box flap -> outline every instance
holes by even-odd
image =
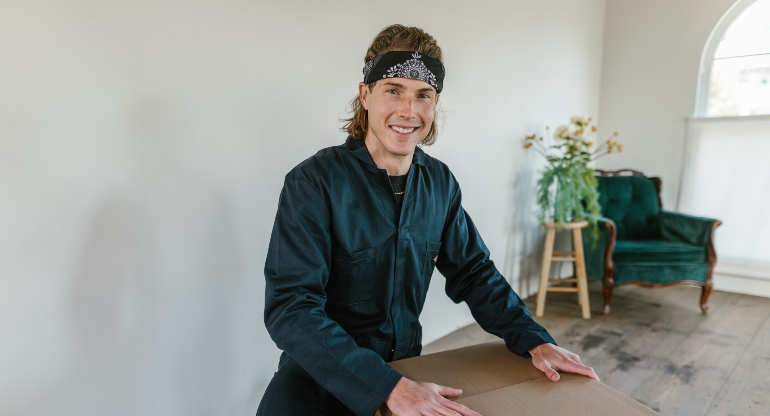
[[[544,373],[538,370],[532,365],[530,360],[515,355],[508,350],[502,341],[498,341],[391,362],[390,365],[404,376],[412,380],[430,382],[463,390],[465,396],[473,395],[519,383],[545,377]]]
[[[622,415],[626,416],[641,415],[657,415],[654,411],[598,381],[583,376],[563,373],[560,381],[555,383],[549,380],[526,359],[516,356],[507,349],[502,340],[388,363],[404,376],[412,380],[434,383],[463,390],[463,395],[455,400],[486,416],[533,415]],[[375,416],[392,416],[391,412],[384,406]]]
[[[463,404],[485,416],[520,415],[545,416],[566,415],[618,416],[657,415],[657,413],[638,402],[597,381],[583,376],[572,374],[562,374],[559,382],[552,382],[546,378],[542,378],[509,386],[468,397],[462,397],[456,401]]]

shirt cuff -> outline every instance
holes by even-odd
[[[545,333],[546,334],[535,334],[518,341],[515,345],[507,345],[509,350],[515,354],[525,358],[531,358],[529,350],[543,344],[548,343],[555,345],[557,345],[554,339],[549,334]]]
[[[374,388],[374,392],[356,409],[355,413],[360,416],[370,416],[375,414],[380,408],[403,376],[399,372],[394,369],[390,368],[390,371],[386,374],[378,385]]]

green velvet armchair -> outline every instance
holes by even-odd
[[[700,306],[704,314],[708,312],[707,302],[713,287],[712,274],[716,259],[713,240],[715,230],[722,222],[718,220],[698,217],[663,210],[660,197],[661,180],[656,177],[647,177],[636,171],[626,169],[618,171],[596,171],[599,190],[599,202],[602,209],[602,217],[599,221],[599,239],[595,242],[591,226],[583,230],[584,248],[587,274],[603,281],[604,313],[608,315],[614,287],[627,284],[655,287],[682,285],[702,286]]]

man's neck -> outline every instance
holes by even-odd
[[[409,155],[397,155],[389,152],[374,139],[367,138],[364,142],[376,166],[381,169],[385,169],[389,176],[399,176],[406,175],[410,168],[414,153],[414,149]]]

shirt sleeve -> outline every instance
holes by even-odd
[[[470,217],[463,208],[461,202],[462,198],[460,188],[453,179],[454,190],[443,232],[441,248],[436,266],[446,278],[446,293],[455,303],[466,302],[473,316],[483,329],[502,338],[505,342],[508,349],[518,355],[529,358],[528,350],[545,343],[556,343],[543,327],[534,321],[528,309],[494,265],[489,252]]]
[[[305,179],[291,173],[287,177],[282,191],[270,241],[265,268],[266,287],[265,296],[265,324],[273,341],[306,371],[325,389],[358,415],[372,416],[389,395],[402,376],[372,350],[357,346],[354,340],[338,323],[327,316],[324,310],[327,298],[324,288],[329,276],[331,252],[331,220],[326,198]]]

